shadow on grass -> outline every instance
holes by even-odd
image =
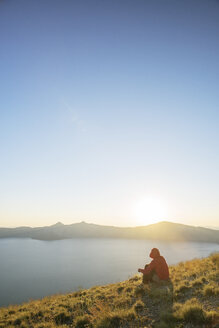
[[[154,283],[150,283],[136,290],[136,295],[144,304],[145,311],[144,316],[142,314],[142,323],[147,324],[153,327],[160,328],[171,328],[176,327],[175,323],[176,323],[175,317],[173,315],[173,285],[171,280],[166,282]]]

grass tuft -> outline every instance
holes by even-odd
[[[186,323],[201,324],[206,322],[206,314],[201,305],[195,298],[189,299],[186,303],[178,305],[177,309],[175,313],[175,317],[179,319],[184,320]]]
[[[84,316],[80,316],[76,318],[75,323],[75,328],[92,328],[93,326],[93,325],[91,321],[89,316],[85,315]]]
[[[55,315],[54,319],[56,324],[58,325],[63,324],[69,324],[71,323],[73,319],[68,313],[63,311],[64,312],[61,312]]]
[[[218,296],[219,294],[219,287],[215,284],[207,284],[209,285],[205,285],[203,288],[203,295],[208,297],[209,296]]]
[[[141,301],[143,300],[138,300],[134,305],[133,307],[135,312],[138,314],[142,312],[143,311],[145,306],[143,302]]]

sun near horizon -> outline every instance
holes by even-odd
[[[166,221],[168,217],[168,213],[167,204],[159,198],[145,196],[135,201],[133,205],[133,213],[135,220],[136,225],[147,225],[155,223],[162,221]]]

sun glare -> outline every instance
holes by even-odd
[[[136,221],[136,225],[146,225],[155,223],[159,221],[166,220],[168,215],[167,214],[167,205],[161,200],[157,198],[147,197],[137,200],[133,207],[133,211],[134,217]]]

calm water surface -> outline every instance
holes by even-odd
[[[193,243],[167,243],[139,240],[109,239],[74,239],[54,241],[41,241],[29,239],[0,239],[0,306],[11,304],[19,303],[52,294],[70,292],[82,288],[125,280],[137,272],[137,268],[145,265],[145,263],[150,261],[148,255],[151,248],[155,247],[159,248],[169,264],[173,264],[198,257],[204,257],[215,251],[219,251],[219,244]]]

